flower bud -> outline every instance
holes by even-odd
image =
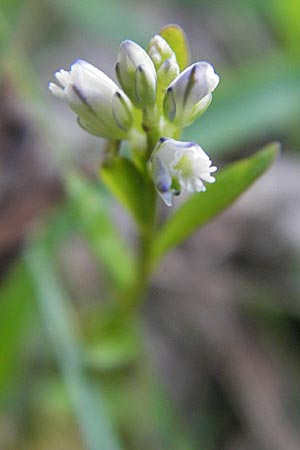
[[[153,62],[157,72],[158,83],[164,91],[170,83],[177,77],[180,71],[179,67],[177,63],[176,57],[174,52],[165,39],[164,39],[159,35],[155,35],[150,41],[148,48],[148,53]]]
[[[138,108],[151,107],[154,105],[156,98],[156,88],[157,78],[155,68],[150,58],[144,49],[134,42],[126,39],[121,45],[119,49],[116,67],[116,71],[117,77],[123,89],[133,103]]]
[[[66,100],[71,108],[78,116],[78,123],[87,131],[98,136],[110,139],[125,139],[133,121],[132,112],[132,105],[129,99],[108,76],[94,66],[83,60],[77,60],[71,67],[70,71],[61,70],[54,75],[59,83],[59,85],[50,82],[49,88],[52,93],[58,97]]]
[[[174,195],[178,195],[184,190],[191,192],[207,190],[203,182],[213,183],[216,179],[210,174],[218,169],[214,166],[212,166],[212,162],[209,157],[199,145],[193,142],[183,142],[168,138],[161,138],[154,150],[151,157],[150,164],[155,187],[161,197],[168,206],[172,206],[172,200]]]
[[[214,68],[207,62],[199,62],[190,66],[181,73],[169,86],[164,98],[164,112],[167,119],[176,126],[186,126],[193,122],[198,116],[204,112],[209,105],[212,99],[212,93],[219,82],[219,76],[214,72]]]
[[[175,58],[176,60],[174,52],[165,39],[163,38],[159,35],[155,35],[150,41],[148,47],[148,53],[154,64],[157,71],[164,61],[171,58]]]

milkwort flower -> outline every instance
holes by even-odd
[[[216,179],[210,174],[217,170],[216,166],[212,166],[212,162],[209,157],[199,145],[193,142],[183,142],[168,138],[161,138],[158,143],[152,154],[150,164],[154,184],[157,191],[161,197],[168,206],[172,205],[173,196],[178,195],[184,190],[191,192],[207,190],[203,182],[213,183]]]
[[[173,196],[184,190],[192,192],[205,190],[204,182],[212,183],[216,180],[211,174],[216,170],[208,156],[198,144],[191,142],[183,142],[173,139],[178,137],[182,128],[192,123],[210,104],[213,92],[219,82],[219,77],[215,72],[213,66],[204,61],[192,64],[180,73],[179,65],[177,59],[178,52],[161,35],[155,35],[150,41],[146,51],[133,41],[127,40],[120,45],[117,59],[116,70],[117,77],[122,89],[100,70],[83,60],[76,61],[68,71],[62,69],[55,74],[58,84],[50,83],[49,88],[55,96],[65,99],[78,117],[79,124],[87,131],[98,136],[114,140],[128,140],[131,152],[132,161],[143,174],[150,155],[149,165],[155,188],[167,205],[172,205]]]
[[[219,83],[219,77],[214,71],[214,67],[207,62],[203,61],[194,64],[185,69],[169,86],[164,98],[164,113],[169,122],[181,127],[189,125],[207,109],[212,99],[212,93]]]
[[[132,110],[132,106],[131,102],[125,93],[106,75],[102,71],[85,61],[81,60],[77,60],[68,71],[62,69],[54,74],[59,84],[50,83],[49,88],[52,93],[58,97],[66,100],[71,108],[77,115],[80,126],[92,134],[109,139],[126,139],[133,122]]]

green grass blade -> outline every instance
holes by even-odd
[[[193,194],[166,222],[163,227],[159,230],[154,243],[152,256],[154,263],[166,252],[183,241],[200,227],[206,223],[227,207],[249,187],[257,178],[263,174],[272,163],[279,151],[279,143],[272,143],[260,151],[249,158],[244,159],[228,166],[219,172],[215,183],[207,186],[207,191]]]
[[[66,292],[58,279],[48,255],[42,245],[36,245],[26,252],[26,261],[36,294],[38,304],[47,334],[67,389],[82,436],[88,450],[120,450],[119,446],[106,416],[99,389],[84,372],[81,361],[80,340],[74,329],[74,325],[72,309]]]
[[[22,349],[22,345],[24,334],[28,326],[33,304],[32,299],[32,291],[29,277],[23,264],[18,264],[16,267],[1,284],[0,295],[0,398],[7,393],[11,386],[18,371],[18,367],[20,360],[19,356]]]

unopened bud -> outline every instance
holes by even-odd
[[[193,122],[198,116],[204,112],[211,102],[213,91],[219,83],[219,77],[214,71],[213,67],[208,62],[199,62],[190,66],[181,73],[169,86],[164,98],[164,113],[168,120],[175,125],[180,126],[186,126]]]
[[[167,42],[159,35],[155,35],[150,41],[148,48],[148,53],[152,60],[154,64],[157,71],[158,83],[161,88],[165,90],[168,85],[177,77],[180,71],[179,67],[177,63],[176,57],[174,52]]]
[[[119,49],[118,57],[116,67],[116,73],[119,81],[123,89],[133,103],[138,108],[151,107],[154,105],[156,98],[157,78],[155,68],[152,61],[144,49],[134,42],[127,40],[122,43]]]
[[[58,97],[63,98],[67,101],[72,110],[78,115],[78,122],[84,129],[92,134],[109,139],[122,139],[126,138],[133,121],[132,114],[132,106],[129,99],[108,76],[92,65],[83,60],[79,60],[71,66],[70,71],[61,70],[54,75],[60,84],[50,83],[49,88],[52,93]]]

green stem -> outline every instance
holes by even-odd
[[[146,156],[148,160],[159,139],[158,112],[156,105],[155,107],[151,109],[146,107],[143,111],[142,128],[146,134],[147,140],[147,145]]]
[[[123,304],[128,312],[134,310],[142,302],[148,286],[150,273],[151,273],[150,255],[153,241],[154,233],[154,221],[145,229],[141,229],[139,233],[139,240],[137,260],[137,272],[134,286],[127,292],[126,299],[123,299]],[[153,215],[155,219],[155,212]],[[155,207],[155,202],[154,203],[154,209]]]
[[[152,207],[153,211],[151,218],[147,227],[139,228],[139,241],[137,265],[137,272],[136,283],[133,290],[129,304],[133,307],[139,304],[142,300],[148,286],[149,278],[152,269],[150,256],[155,230],[157,211],[156,204],[157,206],[157,195],[151,178],[148,172],[145,175],[145,183],[147,183],[148,189],[151,194]],[[149,159],[157,143],[159,136],[159,131],[157,125],[157,111],[153,110],[152,111],[144,110],[143,115],[144,123],[148,123],[147,136],[147,154]]]
[[[151,203],[152,213],[149,221],[146,225],[138,226],[139,239],[136,269],[136,275],[134,283],[125,293],[123,292],[117,302],[120,315],[127,317],[133,313],[142,301],[147,288],[150,274],[152,269],[150,256],[154,235],[156,219],[156,205],[157,195],[146,163],[149,159],[159,139],[159,129],[158,124],[157,108],[145,108],[142,113],[142,127],[146,135],[146,145],[145,152],[143,156],[143,162],[141,159],[139,166],[144,176],[145,187],[149,194],[146,199]]]
[[[118,155],[120,149],[121,141],[117,140],[107,140],[106,143],[104,151],[107,159],[111,159]]]
[[[138,265],[137,270],[138,274],[137,279],[138,279],[137,284],[137,295],[143,295],[147,288],[150,271],[150,257],[149,259],[152,244],[154,231],[152,226],[148,229],[141,231],[139,238],[139,244]]]
[[[118,299],[118,305],[119,313],[124,316],[131,315],[143,301],[143,297],[147,289],[149,280],[150,273],[152,272],[151,259],[152,248],[155,231],[156,219],[156,206],[157,194],[151,180],[147,174],[145,181],[151,194],[148,198],[152,205],[152,212],[151,217],[146,225],[138,227],[138,244],[136,264],[135,263],[136,271],[135,279],[132,286],[127,290],[121,294],[121,298]]]

